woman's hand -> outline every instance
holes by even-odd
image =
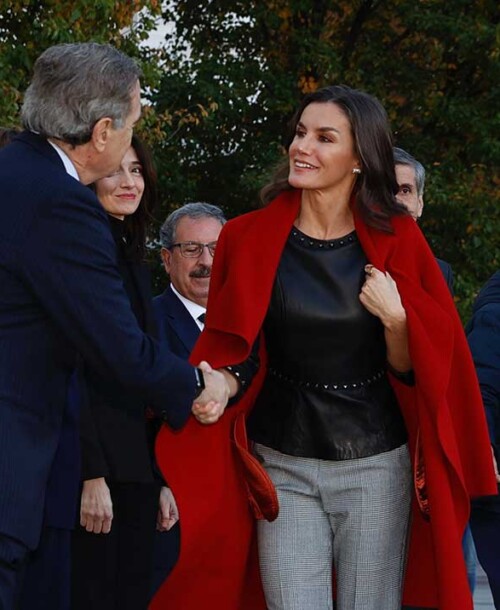
[[[403,307],[396,283],[388,272],[383,273],[377,269],[372,265],[365,265],[366,280],[361,289],[360,300],[363,305],[369,312],[378,317],[386,328],[396,325],[406,324],[406,313]]]
[[[85,528],[87,532],[92,532],[96,534],[105,534],[110,533],[113,516],[113,509],[110,491],[103,476],[100,478],[84,480],[81,498],[80,521],[81,526]]]
[[[495,474],[496,479],[497,483],[500,483],[500,475],[497,462],[494,451],[493,447],[491,447],[493,463]]]
[[[383,273],[370,264],[365,266],[366,279],[362,287],[359,297],[362,304],[368,311],[380,319],[384,327],[388,361],[390,366],[397,372],[405,373],[413,369],[409,352],[406,311],[403,306],[396,283],[388,272]]]
[[[179,519],[179,515],[174,495],[169,487],[163,486],[160,491],[159,506],[156,529],[161,532],[170,530]]]

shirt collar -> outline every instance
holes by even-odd
[[[204,324],[197,318],[202,314],[206,313],[206,308],[188,299],[179,293],[172,283],[170,285],[171,289],[183,304],[186,308],[201,330],[203,330]]]
[[[73,163],[67,154],[59,147],[50,140],[47,140],[51,146],[55,149],[62,161],[64,165],[66,172],[78,181],[80,180],[78,173]]]

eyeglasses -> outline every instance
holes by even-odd
[[[212,242],[205,244],[192,241],[184,242],[172,244],[169,249],[174,249],[172,248],[178,247],[182,256],[189,258],[197,258],[201,256],[203,252],[204,248],[207,248],[211,256],[213,257],[215,253],[217,242]]]

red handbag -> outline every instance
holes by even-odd
[[[248,448],[248,441],[246,432],[245,413],[240,413],[235,419],[233,427],[233,447],[239,463],[241,467],[247,490],[248,498],[251,509],[255,518],[259,520],[265,519],[271,522],[277,518],[279,510],[279,505],[276,490],[269,476],[261,464],[252,454]]]

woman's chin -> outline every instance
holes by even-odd
[[[290,174],[288,178],[288,183],[293,187],[298,189],[307,187],[306,186],[305,181],[300,177],[293,174]]]

